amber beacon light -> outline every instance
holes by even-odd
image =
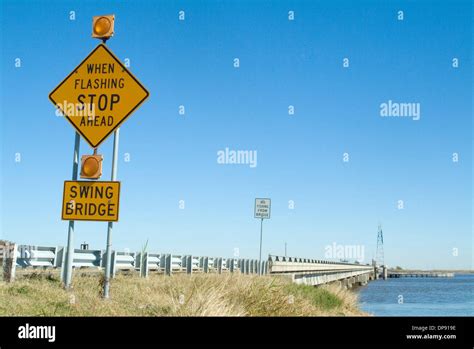
[[[94,16],[92,26],[92,37],[106,40],[114,35],[114,25],[115,15],[104,15],[102,16]]]
[[[81,170],[80,177],[87,179],[99,179],[102,174],[102,167],[103,155],[83,155],[81,159]]]

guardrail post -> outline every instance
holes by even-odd
[[[105,271],[105,257],[104,259],[106,251],[105,250],[101,250],[101,262],[100,267],[104,268]],[[66,251],[65,249],[64,256],[66,255]]]
[[[138,258],[140,265],[140,271],[141,277],[143,277],[147,278],[149,274],[148,257],[148,252],[146,252],[142,254],[138,254]]]
[[[63,248],[63,251],[61,259],[61,266],[60,275],[60,279],[63,284],[65,284],[66,280],[66,267],[67,269],[66,262],[66,258],[67,252],[66,248]]]
[[[172,272],[172,256],[171,254],[167,254],[165,258],[165,271],[166,275],[167,275],[171,276]]]
[[[166,273],[166,254],[160,254],[160,266],[159,270],[163,272],[164,273]]]
[[[188,255],[187,257],[186,255],[186,270],[187,274],[192,274],[193,264],[192,265],[193,261],[192,255]]]
[[[222,272],[222,262],[223,262],[222,258],[216,258],[215,261],[217,261],[217,270],[218,274],[221,274]]]
[[[57,250],[54,267],[55,266],[57,268],[61,268],[63,264],[64,260],[64,247],[58,247]],[[62,273],[60,273],[60,274],[62,278]],[[61,280],[62,282],[62,279]]]
[[[63,253],[61,257],[61,266],[60,275],[61,281],[64,285],[66,282],[66,259],[67,251],[65,247],[63,247]]]
[[[101,250],[99,251],[98,260],[98,269],[100,269],[102,265],[103,261],[103,255]]]
[[[199,270],[202,271],[204,270],[204,257],[199,257]]]
[[[142,254],[143,253],[139,252],[135,255],[135,267],[139,269],[139,273],[141,276],[142,272],[142,262],[141,264],[142,258]]]
[[[57,263],[58,253],[59,247],[57,246],[55,247],[54,248],[54,252],[53,250],[54,258],[53,256],[52,266],[55,267]]]
[[[115,278],[116,272],[116,251],[112,251],[111,258],[111,265],[109,267],[111,268],[110,271],[111,278]],[[107,265],[104,267],[107,268]]]
[[[18,246],[17,244],[13,244],[13,248],[11,260],[11,278],[10,282],[14,281],[16,274],[16,268],[18,253]]]
[[[1,249],[5,249],[2,251],[3,267],[3,280],[6,282],[13,282],[15,278],[18,250],[18,246],[15,244],[11,244],[7,242]]]

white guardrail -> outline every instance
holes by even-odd
[[[240,272],[249,274],[268,274],[268,260],[260,263],[256,260],[246,259],[213,257],[203,256],[182,255],[147,252],[143,253],[137,253],[118,251],[112,251],[111,277],[114,277],[118,271],[128,270],[133,271],[139,271],[141,276],[147,277],[151,271],[169,275],[176,273],[227,273]],[[15,245],[17,251],[14,263],[18,269],[37,269],[60,268],[65,264],[65,248],[60,246],[51,247],[41,246]],[[105,250],[75,249],[73,259],[73,268],[105,268]]]
[[[355,264],[321,260],[290,257],[285,257],[269,255],[267,260],[260,262],[254,259],[226,258],[201,256],[166,254],[147,252],[134,253],[121,251],[112,251],[111,276],[115,276],[117,271],[139,271],[142,277],[147,277],[151,271],[168,275],[175,273],[232,273],[237,272],[245,274],[277,274],[294,273],[360,271],[372,269],[369,265]],[[65,257],[65,248],[60,246],[51,247],[45,246],[14,245],[13,262],[17,269],[31,268],[36,269],[60,268],[64,265]],[[73,259],[73,268],[105,268],[105,250],[75,249]]]

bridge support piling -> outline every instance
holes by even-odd
[[[357,278],[359,279],[358,282],[359,286],[365,286],[367,284],[368,280],[369,277],[365,274],[363,275],[361,275]]]
[[[374,280],[377,280],[379,278],[378,269],[375,265],[374,267]]]

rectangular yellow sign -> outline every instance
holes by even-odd
[[[118,221],[119,211],[120,182],[106,181],[100,181],[96,182],[88,181],[65,181],[62,206],[62,219],[67,220],[102,221],[113,222]]]

